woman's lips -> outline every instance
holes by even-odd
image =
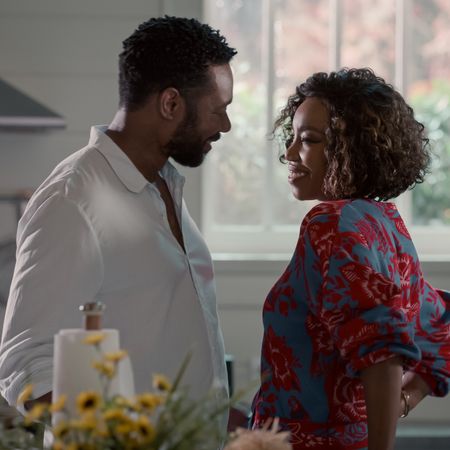
[[[294,165],[289,164],[288,167],[288,181],[291,183],[298,179],[305,177],[309,175],[310,171],[301,167]]]
[[[291,172],[290,174],[289,172],[288,178],[289,180],[293,180],[298,178],[302,178],[307,176],[307,173],[305,172]]]

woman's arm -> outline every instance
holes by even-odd
[[[379,363],[375,364],[361,371],[361,379],[364,387],[368,421],[368,450],[393,450],[394,448],[396,427],[398,418],[401,413],[401,407],[400,403],[402,384],[402,375],[403,371],[401,357],[394,357]]]
[[[416,407],[419,402],[425,397],[431,393],[431,389],[421,376],[413,372],[409,371],[403,375],[402,384],[402,389],[407,395],[408,401],[408,405],[405,405],[404,399],[402,397],[401,404],[400,416],[402,416],[405,412],[409,412]]]

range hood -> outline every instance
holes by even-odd
[[[7,130],[11,131],[18,130],[34,130],[60,128],[65,128],[65,122],[64,118],[3,80],[0,78],[0,130]]]

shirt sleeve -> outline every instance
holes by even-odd
[[[321,284],[312,300],[317,304],[312,308],[326,327],[334,344],[346,365],[346,370],[349,376],[357,376],[362,369],[397,355],[404,357],[405,365],[414,364],[420,359],[420,351],[414,341],[414,327],[409,313],[415,309],[407,309],[400,287],[393,281],[392,264],[385,264],[379,259],[385,256],[376,250],[376,245],[370,246],[362,234],[354,231],[346,231],[338,228],[339,217],[321,217],[308,225],[307,244],[316,258],[316,268],[321,274]]]
[[[31,382],[34,387],[33,395],[35,399],[52,390],[53,352],[53,337],[61,328],[76,328],[80,326],[82,318],[77,315],[79,305],[93,300],[101,285],[103,276],[103,266],[97,238],[86,215],[76,204],[61,193],[55,193],[36,206],[36,202],[28,208],[20,222],[18,230],[16,264],[5,315],[0,353],[0,386],[2,394],[11,405],[16,405],[18,396],[26,384]]]
[[[421,309],[416,336],[422,351],[422,356],[421,360],[414,369],[425,381],[429,386],[431,390],[431,395],[438,396],[443,396],[447,395],[450,389],[450,292],[435,289],[426,282],[424,288],[425,303]]]

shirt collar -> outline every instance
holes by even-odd
[[[128,157],[105,133],[107,129],[107,125],[97,125],[91,127],[89,145],[98,149],[106,159],[117,176],[127,189],[135,193],[140,193],[150,182],[145,178]],[[183,187],[185,179],[168,160],[160,172],[161,176],[170,184]]]

